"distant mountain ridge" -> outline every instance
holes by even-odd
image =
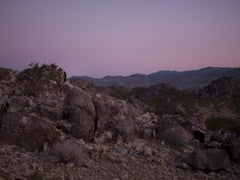
[[[240,78],[240,68],[216,67],[208,67],[196,70],[184,71],[181,72],[177,71],[160,71],[153,73],[145,75],[146,74],[134,74],[127,76],[107,76],[103,78],[93,78],[86,76],[74,76],[69,79],[73,79],[78,78],[90,81],[98,86],[116,86],[139,87],[148,87],[155,84],[164,83],[168,83],[176,87],[181,88],[187,88],[200,87],[204,86],[217,79],[223,77],[229,77],[227,76],[233,77]]]

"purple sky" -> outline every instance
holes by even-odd
[[[161,70],[185,70],[196,69],[208,66],[233,67],[240,67],[240,0],[0,0],[0,66],[20,70],[27,67],[30,62],[49,63],[55,63],[65,69],[69,75],[87,75],[95,77],[102,77],[106,75],[128,75],[134,73],[149,73]]]

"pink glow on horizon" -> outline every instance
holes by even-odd
[[[176,70],[180,71],[200,68],[208,66],[231,67],[240,67],[240,0],[209,0],[197,1],[183,0],[143,1],[125,0],[117,2],[105,0],[101,1],[56,1],[20,1],[2,0],[0,4],[0,66],[21,69],[26,68],[30,62],[55,63],[64,68],[69,75],[87,75],[97,77],[102,77],[108,75],[127,75],[135,73],[149,73],[161,70]]]

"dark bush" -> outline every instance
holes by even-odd
[[[231,99],[231,104],[235,111],[235,112],[240,113],[240,92],[238,91],[234,93]]]
[[[18,74],[17,78],[17,82],[22,85],[22,90],[25,95],[32,96],[36,97],[45,95],[44,94],[44,92],[49,91],[49,92],[53,91],[55,92],[59,90],[62,83],[65,81],[66,77],[66,73],[60,68],[55,64],[52,64],[48,65],[44,64],[40,66],[39,65],[38,63],[34,64],[32,62],[29,66],[31,67],[29,68],[24,70]]]
[[[30,174],[27,178],[27,180],[43,180],[44,179],[42,174],[37,171],[34,171],[34,172]]]
[[[216,117],[211,117],[213,118],[208,118],[205,123],[206,127],[210,130],[214,130],[213,131],[222,129],[223,130],[230,131],[234,133],[238,133],[236,134],[240,135],[240,122],[235,120],[231,119]]]

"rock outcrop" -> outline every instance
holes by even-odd
[[[222,142],[222,148],[226,150],[229,154],[230,155],[230,159],[238,163],[240,163],[240,140],[236,135],[228,134],[227,137],[224,138]]]
[[[105,131],[111,131],[115,142],[120,135],[124,140],[128,140],[132,138],[133,136],[137,135],[138,129],[137,124],[134,123],[133,118],[134,120],[135,111],[134,107],[130,104],[123,100],[119,100],[109,96],[98,94],[97,94],[93,101],[95,106],[96,112],[96,122],[95,131],[96,135],[100,135],[101,134]]]
[[[44,65],[40,66],[38,64],[34,65],[33,66],[33,67],[26,69],[18,74],[17,76],[17,80],[20,86],[21,86],[21,90],[24,95],[36,97],[45,97],[49,95],[50,94],[55,94],[59,95],[61,92],[61,88],[62,84],[66,81],[66,73],[63,69],[59,68],[54,64],[48,65],[42,64]]]
[[[65,108],[64,114],[65,118],[69,121],[72,126],[71,132],[74,137],[78,138],[82,138],[89,141],[93,139],[94,135],[95,121],[96,116],[95,107],[92,100],[91,96],[89,95],[81,89],[77,87],[69,87],[66,83],[65,87],[66,91],[66,96],[64,104]]]
[[[224,179],[229,178],[236,179],[240,177],[239,164],[240,159],[239,136],[230,131],[220,130],[211,131],[207,129],[200,114],[193,114],[188,112],[186,106],[197,101],[192,101],[193,96],[188,96],[191,91],[182,91],[166,84],[158,85],[142,90],[137,90],[138,94],[131,94],[131,90],[120,87],[103,89],[85,81],[66,80],[66,73],[54,64],[40,66],[36,64],[18,74],[10,69],[0,69],[0,179],[108,179],[207,179]],[[156,104],[155,108],[145,105],[146,102]],[[126,96],[125,101],[116,97]],[[156,115],[153,111],[160,112],[161,116]],[[119,95],[112,98],[111,94]],[[141,97],[146,101],[140,101]],[[156,103],[155,100],[162,100]]]
[[[50,122],[41,118],[29,114],[15,113],[10,113],[2,116],[0,122],[0,134],[1,144],[4,143],[12,144],[14,145],[18,145],[27,149],[28,150],[32,151],[39,150],[41,149],[44,143],[48,143],[50,146],[58,137],[59,139],[60,134],[57,130],[54,125]]]

